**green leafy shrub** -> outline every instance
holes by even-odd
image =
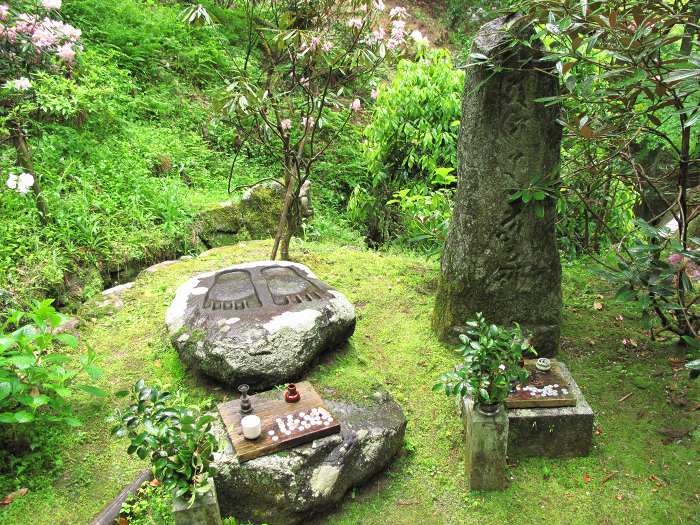
[[[140,379],[130,391],[123,391],[116,394],[121,397],[131,395],[132,404],[124,411],[118,410],[113,418],[118,422],[112,429],[112,434],[119,438],[126,436],[131,440],[126,453],[136,455],[142,459],[149,459],[153,466],[155,476],[175,498],[184,498],[193,501],[197,495],[203,494],[210,490],[211,484],[213,454],[219,449],[219,443],[210,431],[214,417],[201,414],[200,408],[184,406],[178,397],[155,386],[149,387]]]
[[[457,168],[456,147],[459,125],[461,98],[463,86],[463,73],[454,68],[448,51],[440,49],[421,52],[417,61],[402,60],[391,83],[379,89],[377,99],[371,113],[372,120],[365,130],[366,140],[364,154],[368,169],[365,179],[359,182],[351,197],[348,210],[353,220],[363,224],[368,239],[376,243],[381,243],[393,238],[401,231],[401,219],[395,211],[385,205],[395,193],[420,183],[428,186],[438,168]]]
[[[442,375],[433,389],[437,391],[444,391],[447,395],[464,396],[468,395],[473,397],[475,403],[490,405],[503,403],[509,395],[512,381],[522,382],[527,379],[528,374],[525,368],[519,365],[524,353],[533,353],[533,349],[517,324],[511,329],[488,324],[481,313],[477,313],[477,319],[466,323],[467,327],[466,333],[460,335],[461,346],[456,350],[462,355],[462,363],[456,370]]]
[[[0,424],[17,424],[57,422],[79,427],[80,421],[72,414],[71,399],[79,389],[93,396],[103,397],[106,393],[92,385],[81,382],[84,376],[96,381],[102,373],[95,365],[96,356],[92,350],[80,356],[78,364],[74,364],[74,357],[59,350],[62,345],[77,351],[78,341],[75,336],[65,333],[56,334],[56,330],[64,319],[51,305],[51,299],[36,303],[30,312],[12,311],[2,325],[0,332]],[[30,320],[28,324],[20,325],[26,319]]]

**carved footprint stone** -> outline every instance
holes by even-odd
[[[342,295],[317,278],[309,268],[298,263],[264,261],[243,264],[196,276],[180,286],[165,318],[171,338],[184,362],[203,373],[232,386],[247,382],[256,390],[299,379],[320,353],[343,345],[352,334],[355,326],[355,311],[351,303]]]

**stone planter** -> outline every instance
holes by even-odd
[[[197,497],[190,507],[188,501],[181,498],[178,498],[173,501],[173,511],[176,525],[221,525],[222,521],[213,481],[211,481],[210,490],[202,495]]]
[[[465,398],[464,402],[465,408],[464,416],[465,442],[464,452],[465,456],[465,471],[468,490],[504,490],[508,484],[506,469],[506,458],[508,439],[508,417],[506,409],[500,404],[495,411],[490,407],[475,407],[471,399]],[[492,410],[484,412],[484,408]]]

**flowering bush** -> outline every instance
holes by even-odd
[[[460,334],[461,346],[457,349],[463,359],[462,364],[454,371],[443,374],[433,389],[437,391],[445,391],[446,395],[472,396],[476,404],[494,405],[504,402],[511,389],[511,381],[524,382],[528,375],[527,370],[519,365],[524,353],[535,353],[517,323],[513,329],[509,329],[488,324],[480,312],[475,320],[467,322],[466,334]]]
[[[251,1],[244,2],[248,21],[249,49],[263,49],[262,72],[249,67],[248,58],[239,73],[228,86],[225,104],[226,113],[242,140],[264,147],[282,167],[284,182],[285,196],[272,254],[274,260],[280,247],[282,257],[287,259],[289,242],[299,225],[298,200],[299,190],[312,174],[314,166],[343,131],[354,114],[361,110],[364,90],[376,70],[386,59],[395,57],[404,47],[407,35],[405,18],[408,12],[400,6],[387,10],[382,0],[309,0]],[[337,129],[327,129],[329,111],[346,115]],[[260,18],[266,21],[261,28]]]
[[[61,6],[61,0],[26,0],[13,2],[12,6],[0,2],[0,130],[6,128],[15,146],[23,172],[18,176],[13,173],[7,174],[6,186],[23,194],[33,188],[42,218],[46,222],[47,210],[39,182],[33,171],[31,156],[18,107],[31,96],[32,82],[31,77],[38,72],[58,72],[72,68],[76,54],[80,49],[80,30],[55,18]]]

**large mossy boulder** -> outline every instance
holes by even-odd
[[[286,451],[262,457],[244,463],[240,463],[221,424],[214,431],[227,442],[225,451],[217,456],[214,464],[217,493],[223,516],[234,516],[241,522],[264,523],[270,525],[292,525],[308,522],[309,518],[336,505],[350,489],[364,483],[386,468],[402,446],[406,425],[406,419],[400,406],[386,392],[376,392],[365,406],[350,402],[325,400],[325,404],[341,423],[341,432]]]
[[[244,240],[269,238],[274,236],[282,209],[282,186],[274,182],[269,184],[262,184],[244,193],[239,202],[229,201],[220,203],[200,213],[200,224],[197,235],[207,248],[233,244]]]

